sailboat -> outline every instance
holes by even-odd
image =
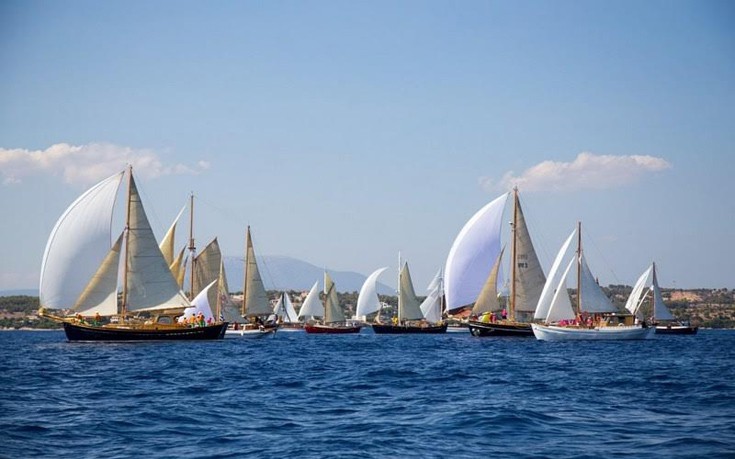
[[[127,167],[128,189],[126,207],[125,230],[110,248],[109,241],[112,225],[112,216],[118,190],[125,175],[125,170],[98,183],[75,200],[60,217],[49,237],[43,259],[40,280],[40,315],[61,321],[69,341],[199,340],[223,338],[227,322],[216,321],[210,324],[191,326],[178,324],[176,319],[191,304],[179,287],[157,243],[144,209],[132,172],[132,167]],[[70,309],[75,317],[61,317],[48,312],[48,310]],[[118,269],[122,269],[121,303],[118,305]],[[103,317],[112,318],[107,324]],[[94,315],[94,320],[85,318]]]
[[[534,336],[529,324],[546,280],[534,248],[519,199],[518,188],[513,189],[513,216],[511,224],[510,272],[511,278],[506,309],[498,299],[497,283],[501,272],[501,264],[504,251],[501,247],[501,222],[509,193],[505,193],[481,209],[465,224],[452,245],[445,268],[446,282],[447,310],[472,305],[468,327],[473,336]]]
[[[566,240],[556,257],[535,312],[535,318],[544,320],[544,324],[536,323],[531,324],[533,332],[537,339],[552,341],[583,340],[627,340],[651,338],[654,332],[653,328],[634,323],[632,314],[621,314],[601,289],[591,272],[582,251],[581,236],[581,222]],[[571,269],[575,264],[577,268],[577,308],[576,313],[572,307],[566,285],[566,281]],[[576,235],[577,247],[575,255],[570,261],[561,275],[559,269],[570,245]]]
[[[434,323],[429,323],[425,318],[420,307],[421,303],[419,302],[414,289],[407,262],[402,265],[399,271],[398,308],[397,316],[393,317],[391,324],[381,323],[376,321],[372,325],[373,331],[377,334],[430,334],[445,333],[447,330],[447,323],[442,321]],[[375,319],[380,319],[378,315]]]
[[[342,334],[359,333],[363,325],[346,322],[345,317],[339,302],[335,284],[327,272],[324,273],[324,292],[326,297],[323,309],[323,320],[321,323],[317,322],[306,323],[303,328],[307,333],[314,334]],[[308,307],[311,308],[315,307],[313,299]],[[308,295],[305,304],[309,300]]]
[[[284,331],[303,331],[303,324],[299,321],[290,297],[287,292],[283,291],[280,296],[277,303],[274,307],[274,314],[276,315],[279,325],[279,330]]]
[[[259,272],[252,241],[250,226],[248,225],[246,235],[246,251],[243,290],[243,298],[241,316],[251,321],[243,325],[237,324],[227,330],[227,335],[255,338],[270,333],[275,333],[278,327],[278,323],[269,321],[268,318],[274,314],[270,304],[265,287]]]
[[[636,283],[626,303],[625,308],[637,317],[645,319],[642,308],[649,295],[651,295],[652,310],[650,310],[652,322],[655,327],[656,334],[696,334],[698,330],[697,326],[677,321],[666,306],[663,301],[657,278],[656,268],[656,264],[654,262],[640,277]],[[643,292],[648,286],[648,291]]]

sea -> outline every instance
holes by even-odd
[[[377,335],[366,329],[358,335],[309,335],[299,332],[281,332],[263,340],[228,339],[206,342],[110,343],[69,343],[62,332],[0,331],[0,458],[469,458],[492,457],[533,458],[735,458],[735,331],[701,330],[697,336],[659,336],[649,341],[607,342],[545,342],[520,338],[477,338],[463,332],[440,335]]]

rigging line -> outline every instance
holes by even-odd
[[[596,255],[600,257],[605,264],[608,271],[611,273],[616,284],[622,285],[622,283],[613,269],[612,266],[599,247],[596,243],[594,238],[590,236],[589,225],[585,229],[585,239],[587,242],[587,248],[591,244],[594,250]]]

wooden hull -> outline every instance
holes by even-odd
[[[515,336],[513,337],[533,337],[534,334],[530,323],[521,323],[499,322],[490,323],[475,321],[469,321],[468,325],[470,332],[473,336],[480,337]]]
[[[359,333],[362,327],[361,325],[348,326],[342,325],[332,325],[310,324],[305,324],[304,327],[304,332],[312,334],[350,334]]]
[[[630,326],[615,326],[595,328],[587,328],[567,327],[548,325],[532,324],[532,329],[534,334],[538,340],[554,341],[595,340],[635,340],[648,339],[652,338],[655,330],[653,327]]]
[[[381,324],[372,324],[373,331],[377,334],[435,334],[446,333],[447,329],[447,323],[440,325],[429,325],[425,326],[403,325]]]
[[[64,330],[69,341],[145,341],[168,340],[208,340],[223,339],[228,323],[224,323],[199,327],[137,327],[133,326],[126,328],[119,326],[96,326],[76,324],[63,322]]]
[[[655,334],[669,334],[688,335],[692,335],[697,334],[699,328],[685,325],[657,325],[655,328]]]

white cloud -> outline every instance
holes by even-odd
[[[87,185],[94,183],[123,169],[127,164],[131,164],[139,176],[153,178],[165,175],[196,175],[209,168],[209,163],[200,160],[194,167],[181,164],[164,165],[154,150],[140,149],[104,143],[93,143],[85,145],[72,145],[62,143],[51,146],[45,150],[8,149],[0,148],[0,172],[4,186],[21,183],[24,178],[44,174],[63,177],[66,183]]]
[[[523,191],[573,191],[585,189],[607,189],[627,185],[640,179],[647,173],[656,172],[671,168],[671,164],[663,158],[637,155],[622,156],[606,155],[596,155],[592,153],[584,152],[578,155],[574,161],[568,162],[544,161],[528,169],[517,177],[512,170],[508,172],[497,182],[488,177],[483,177],[479,179],[481,186],[488,191],[507,190],[516,185]]]

